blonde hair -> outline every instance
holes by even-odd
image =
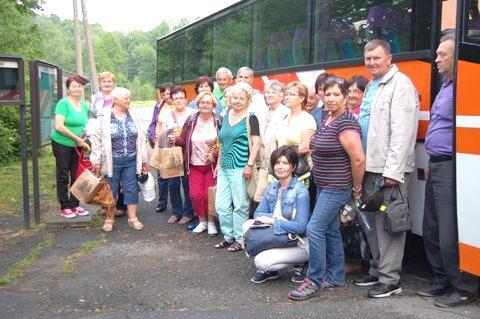
[[[292,88],[297,88],[297,91],[298,95],[304,98],[301,104],[302,111],[303,110],[305,110],[308,98],[308,87],[305,85],[299,82],[291,82],[287,84],[285,88],[285,92],[289,91]]]
[[[207,96],[211,96],[210,97],[213,103],[213,107],[214,109],[217,105],[217,102],[214,94],[210,92],[201,92],[195,99],[196,102],[198,106],[202,100]]]
[[[253,93],[252,87],[248,84],[243,82],[238,82],[240,83],[236,83],[234,86],[230,87],[229,93],[234,92],[244,92],[247,96],[247,102],[248,102],[247,106],[251,104]]]
[[[108,71],[105,71],[98,74],[98,80],[100,83],[103,79],[110,78],[115,84],[116,80],[115,75],[112,73]]]

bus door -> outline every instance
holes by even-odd
[[[478,91],[480,83],[480,6],[478,0],[463,0],[458,2],[457,31],[456,66],[455,101],[455,140],[456,154],[455,158],[456,164],[456,189],[458,240],[460,259],[460,269],[467,272],[480,276],[480,101]]]

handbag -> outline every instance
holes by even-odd
[[[294,247],[298,245],[298,240],[297,236],[293,236],[290,234],[274,234],[274,228],[269,225],[262,224],[255,222],[248,230],[245,235],[244,242],[246,252],[248,256],[253,257],[266,250],[274,248],[279,248]]]
[[[308,162],[307,155],[301,155],[303,156],[299,156],[299,162],[297,167],[295,171],[295,175],[298,177],[300,177],[306,174],[311,170],[310,166]]]
[[[412,226],[412,223],[408,206],[408,203],[405,199],[398,185],[393,187],[388,195],[386,195],[384,205],[380,206],[380,211],[384,213],[384,227],[387,232],[391,234],[396,234],[402,232],[411,230]],[[399,192],[401,198],[392,201],[391,198],[396,187]]]
[[[77,178],[82,174],[85,169],[89,169],[90,171],[94,171],[93,166],[89,159],[85,156],[84,149],[80,150],[76,147],[74,147],[76,153],[78,157],[78,164],[76,172],[76,178]]]
[[[114,197],[113,192],[105,177],[100,178],[100,187],[92,198],[88,201],[88,205],[89,204],[102,207],[106,212],[106,217],[112,219],[114,218],[114,210],[116,202]]]
[[[80,201],[84,203],[88,203],[94,196],[100,187],[101,185],[101,178],[96,176],[89,169],[85,169],[78,177],[70,188],[70,192]]]
[[[353,223],[346,225],[341,225],[340,230],[342,235],[344,251],[345,256],[345,260],[350,261],[354,261],[367,260],[371,258],[371,254],[365,233],[363,231],[361,226],[357,223],[353,222]]]

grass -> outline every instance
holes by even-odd
[[[152,100],[148,100],[144,101],[132,101],[131,104],[132,107],[135,108],[149,106],[153,107],[155,105],[156,101]]]
[[[22,209],[23,199],[22,173],[21,161],[0,166],[0,214],[17,214]],[[57,205],[55,193],[55,160],[50,147],[48,146],[40,149],[39,166],[39,182],[41,199],[42,211],[53,208]],[[33,207],[33,188],[31,160],[30,159],[28,164],[29,180],[30,206]]]
[[[13,267],[8,270],[6,274],[0,277],[0,287],[5,286],[13,280],[20,277],[25,269],[29,267],[32,263],[36,261],[42,252],[44,248],[52,246],[53,239],[51,236],[47,236],[44,241],[37,245],[25,258],[21,260]]]
[[[64,261],[63,274],[73,274],[75,271],[75,263],[91,250],[96,247],[97,247],[106,243],[105,235],[106,234],[102,233],[99,235],[100,239],[99,240],[89,241],[85,242],[78,251],[72,254],[65,257]]]

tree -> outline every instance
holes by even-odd
[[[125,53],[121,45],[120,39],[116,35],[112,33],[105,33],[95,45],[96,64],[99,72],[108,71],[112,72],[117,76],[122,73],[124,73],[125,65]],[[118,86],[122,84],[121,81],[117,81]]]

